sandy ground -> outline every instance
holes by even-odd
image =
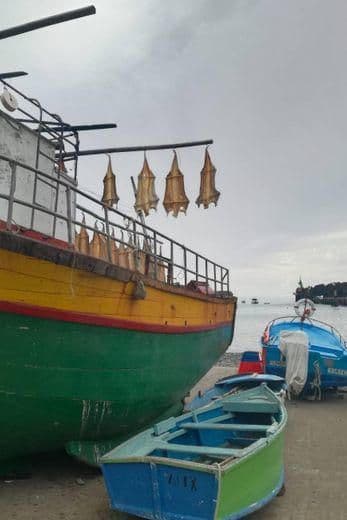
[[[253,520],[270,520],[275,519],[294,520],[345,520],[347,516],[347,394],[345,399],[332,398],[323,402],[288,402],[289,420],[286,437],[286,495],[274,499],[266,508],[248,517]],[[0,481],[0,520],[16,519],[21,520],[125,520],[130,520],[130,516],[110,511],[106,494],[100,473],[74,461],[63,454],[58,456],[42,457],[38,458],[32,477],[26,480]],[[213,368],[195,388],[191,395],[197,390],[211,386],[215,380],[229,374],[232,369],[218,366]]]

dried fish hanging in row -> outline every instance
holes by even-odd
[[[166,265],[168,265],[161,260],[159,260],[157,267],[157,279],[162,282],[165,282],[166,280]],[[160,246],[160,256],[162,259],[162,249]]]
[[[195,200],[199,208],[201,203],[206,210],[212,202],[216,206],[221,193],[215,189],[215,179],[216,169],[212,162],[207,147],[205,153],[205,159],[203,168],[200,175],[201,179],[200,184],[200,190],[199,197]]]
[[[140,244],[138,239],[137,246],[135,252],[134,258],[135,260],[135,270],[141,273],[141,274],[145,274],[146,272],[146,260],[147,256],[145,250],[146,245],[144,244],[143,248],[140,247]]]
[[[89,236],[85,227],[86,223],[84,214],[83,217],[81,229],[79,236],[79,245],[78,247],[80,252],[84,254],[89,254]]]
[[[147,261],[146,273],[148,277],[155,279],[162,282],[166,283],[167,278],[166,273],[167,268],[168,270],[168,264],[162,258],[162,250],[160,247],[160,252],[156,262],[154,257],[148,247],[144,245],[144,249],[147,253],[147,258],[146,263]]]
[[[105,176],[103,180],[104,186],[102,201],[106,206],[111,207],[115,204],[117,206],[119,199],[116,188],[116,178],[113,172],[112,168],[111,159],[109,155],[109,160],[107,170]]]
[[[92,239],[90,243],[89,252],[90,255],[101,259],[107,260],[107,253],[106,240],[104,236],[100,233],[98,228],[97,221],[95,224],[94,231]]]
[[[117,246],[117,244],[115,239],[115,235],[114,228],[112,228],[111,239],[111,259],[112,263],[118,265],[119,261],[119,249]]]
[[[189,200],[186,195],[184,185],[184,179],[183,175],[178,166],[178,163],[176,151],[174,151],[174,156],[170,171],[166,178],[166,186],[164,200],[163,205],[168,215],[171,211],[174,217],[177,217],[179,212],[184,212],[186,215],[186,211],[189,204]]]
[[[186,213],[189,204],[189,200],[185,192],[184,181],[184,177],[178,165],[178,161],[176,151],[174,151],[174,156],[169,174],[166,177],[165,195],[164,196],[163,205],[168,215],[171,211],[176,218],[180,212]],[[149,165],[145,154],[142,170],[138,176],[138,182],[134,206],[136,213],[143,212],[144,216],[148,216],[151,209],[157,209],[159,199],[155,190],[155,177]],[[200,186],[199,195],[196,201],[197,206],[203,205],[206,210],[212,202],[216,205],[220,196],[220,192],[215,188],[215,179],[216,169],[212,162],[207,148],[206,148],[203,168],[200,173]],[[116,178],[112,168],[110,156],[106,173],[103,180],[104,186],[102,201],[106,206],[111,207],[118,204],[119,199],[116,188]]]
[[[136,245],[131,234],[127,244],[126,245],[124,240],[123,231],[121,231],[121,236],[118,247],[113,227],[110,239],[110,249],[111,261],[114,265],[144,274],[152,278],[165,283],[166,281],[166,272],[167,266],[163,260],[157,260],[157,273],[155,277],[155,266],[153,257],[149,247],[144,240],[142,249],[138,241]],[[80,232],[75,231],[75,249],[81,253],[86,254],[109,262],[107,240],[103,223],[100,231],[97,223],[95,222],[93,235],[90,243],[88,233],[86,229],[86,222],[84,214],[83,217]],[[162,252],[160,249],[160,257],[162,257]]]
[[[148,217],[150,209],[157,209],[157,205],[159,200],[158,196],[156,195],[154,183],[155,181],[155,177],[148,164],[147,159],[145,154],[142,170],[138,176],[138,182],[136,194],[136,199],[134,207],[136,212],[142,211],[146,217],[147,215]]]

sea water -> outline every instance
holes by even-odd
[[[260,339],[267,323],[276,318],[295,315],[294,311],[293,302],[285,304],[253,304],[247,303],[243,304],[239,302],[237,307],[234,338],[232,343],[227,352],[241,352],[245,350],[260,350]],[[347,340],[347,307],[333,307],[329,305],[316,305],[316,311],[313,317],[316,319],[331,325],[339,331],[343,337]]]

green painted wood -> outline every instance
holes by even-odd
[[[216,512],[215,516],[215,520],[224,520],[231,516],[236,514],[244,509],[261,502],[264,498],[269,496],[278,486],[281,481],[284,466],[283,459],[283,431],[281,431],[272,438],[270,442],[263,444],[262,448],[251,453],[246,457],[238,459],[235,463],[223,468],[220,477],[220,489]]]
[[[231,326],[200,333],[178,334],[158,334],[102,327],[35,318],[0,312],[1,343],[0,388],[0,458],[10,458],[37,452],[59,449],[71,441],[102,441],[122,439],[164,416],[171,407],[176,407],[189,390],[226,350],[231,338]]]

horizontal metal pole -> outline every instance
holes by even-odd
[[[16,118],[16,121],[24,123],[30,123],[34,124],[35,123],[39,123],[40,121],[33,118],[25,119],[27,118]],[[56,125],[58,124],[58,120],[52,121],[45,120],[41,120],[41,124],[50,125]],[[63,122],[62,124],[67,126],[69,124]]]
[[[24,76],[28,75],[28,73],[23,71],[16,71],[12,72],[0,73],[0,80],[3,79],[15,78],[16,77]]]
[[[86,16],[93,15],[96,13],[96,8],[92,5],[86,7],[62,13],[30,22],[10,28],[0,31],[0,40],[28,32],[45,27],[61,23]]]
[[[101,149],[87,150],[79,150],[77,153],[73,152],[67,152],[62,154],[63,157],[70,157],[75,155],[82,156],[104,154],[116,153],[127,152],[134,152],[154,150],[171,149],[187,147],[202,146],[213,144],[213,139],[208,140],[188,142],[168,144],[156,145],[134,146],[130,147],[108,148]]]
[[[76,125],[72,125],[64,124],[60,126],[55,126],[50,128],[50,130],[55,131],[84,131],[97,130],[110,129],[117,128],[117,124],[113,123],[108,124],[104,123],[106,124],[96,124]],[[45,132],[50,131],[47,129],[41,129],[41,132]]]

